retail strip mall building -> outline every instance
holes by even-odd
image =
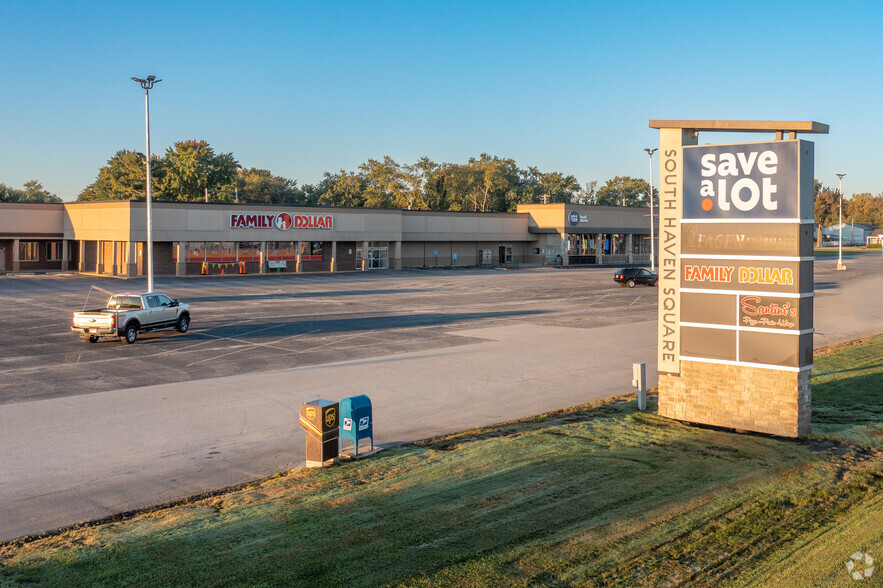
[[[468,213],[359,208],[293,207],[258,204],[152,203],[154,270],[157,275],[188,275],[204,273],[241,273],[345,271],[445,266],[649,264],[650,254],[650,216],[647,208],[554,204],[519,205],[516,213]],[[126,201],[52,204],[0,203],[0,272],[71,271],[126,277],[146,275],[146,203]]]

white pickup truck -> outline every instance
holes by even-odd
[[[111,293],[104,308],[83,311],[73,313],[71,330],[80,334],[83,339],[95,344],[102,337],[122,338],[129,344],[136,342],[138,333],[149,331],[174,328],[182,333],[188,330],[190,323],[190,306],[161,293],[126,293],[122,294]]]

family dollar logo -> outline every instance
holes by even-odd
[[[275,225],[277,229],[284,230],[289,230],[292,226],[292,218],[290,214],[284,212],[279,214],[275,218]]]
[[[713,145],[684,148],[684,219],[715,219],[798,218],[799,182],[798,171],[799,149],[798,141],[778,141],[770,143],[755,143],[728,145]]]

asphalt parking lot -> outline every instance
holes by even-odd
[[[458,269],[358,273],[246,276],[156,277],[155,288],[192,305],[192,326],[186,334],[169,331],[142,334],[133,346],[116,339],[89,345],[69,330],[71,312],[82,310],[92,284],[107,290],[137,292],[147,287],[144,279],[125,280],[70,274],[0,276],[0,304],[5,310],[0,318],[4,340],[0,350],[0,404],[52,398],[304,366],[467,344],[470,338],[450,334],[458,330],[515,323],[588,328],[619,324],[623,326],[623,345],[628,343],[629,324],[656,318],[656,287],[621,288],[612,279],[614,268],[587,268],[571,269],[531,268],[518,270]],[[95,291],[89,297],[89,308],[101,307],[107,296]]]

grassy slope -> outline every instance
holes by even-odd
[[[402,447],[323,470],[300,470],[224,495],[106,525],[79,528],[48,538],[0,547],[0,585],[92,585],[464,585],[468,586],[573,585],[791,585],[852,585],[843,565],[852,552],[866,550],[883,560],[883,336],[817,356],[813,390],[813,436],[802,441],[786,440],[690,426],[636,410],[633,399],[614,399],[545,416]]]

